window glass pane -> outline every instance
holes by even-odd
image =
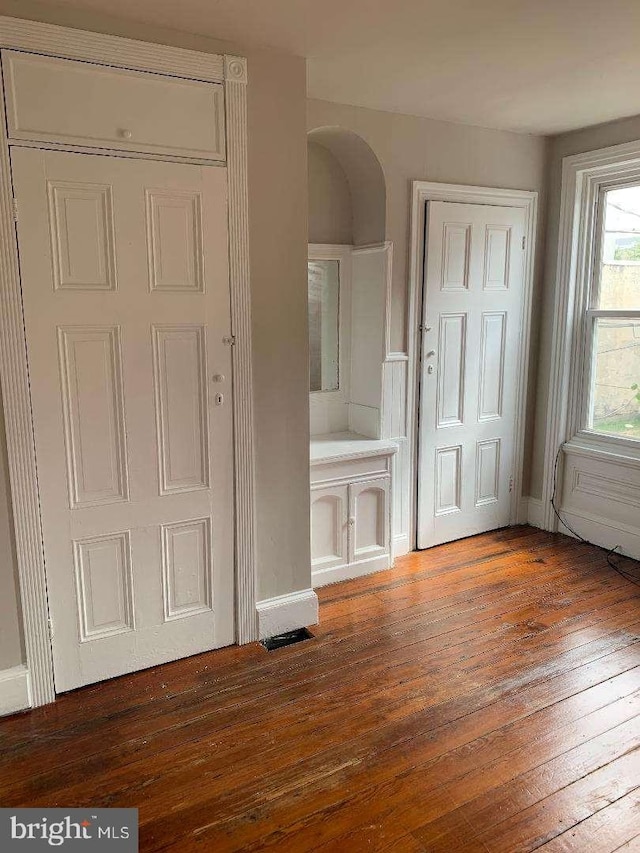
[[[640,439],[640,319],[601,319],[595,319],[594,338],[594,357],[591,426],[596,431],[620,436]]]
[[[310,349],[310,391],[334,391],[339,389],[339,260],[315,260],[308,262],[309,343]]]
[[[605,195],[605,207],[599,309],[633,309],[640,308],[640,185],[621,189],[608,191]]]

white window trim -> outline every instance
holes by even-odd
[[[308,260],[335,260],[339,262],[339,343],[338,366],[338,390],[332,390],[309,392],[310,405],[324,405],[323,401],[329,401],[348,404],[350,400],[350,348],[351,326],[351,266],[353,246],[344,244],[308,244]]]
[[[628,439],[596,433],[582,429],[585,396],[582,391],[587,359],[585,328],[592,276],[599,247],[598,232],[598,198],[605,189],[622,185],[640,183],[640,141],[567,157],[563,159],[558,255],[556,271],[551,366],[547,414],[542,497],[544,528],[553,531],[558,530],[558,521],[551,503],[554,491],[556,460],[559,447],[617,461],[626,461],[635,467],[640,463],[640,443]]]

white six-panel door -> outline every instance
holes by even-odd
[[[428,202],[426,220],[419,425],[418,502],[418,548],[423,548],[508,525],[510,518],[516,406],[517,357],[523,296],[524,212],[519,209],[486,205],[439,202]]]
[[[18,236],[53,645],[56,689],[61,691],[234,642],[232,385],[230,348],[222,340],[230,334],[226,169],[82,154],[14,148],[11,156],[18,215]]]

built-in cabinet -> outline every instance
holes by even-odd
[[[149,73],[18,51],[2,50],[9,137],[13,140],[123,151],[196,158],[208,161],[225,161],[224,85]]]
[[[318,586],[344,579],[356,577],[389,567],[392,561],[391,532],[392,485],[393,459],[398,447],[393,441],[371,440],[349,432],[340,434],[313,437],[311,441],[311,564],[313,585]]]
[[[389,349],[389,317],[392,247],[389,242],[365,247],[309,245],[310,415],[311,449],[311,562],[313,586],[355,577],[391,566],[394,542],[403,538],[400,529],[403,501],[393,497],[395,481],[404,469],[393,462],[396,452],[403,458],[404,436],[398,431],[405,422],[403,375],[391,368],[405,367]],[[402,497],[405,485],[401,481],[398,495]]]

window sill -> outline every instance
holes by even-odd
[[[601,435],[588,432],[579,432],[563,445],[563,451],[568,454],[586,457],[602,461],[626,465],[640,469],[640,440],[636,441]]]

